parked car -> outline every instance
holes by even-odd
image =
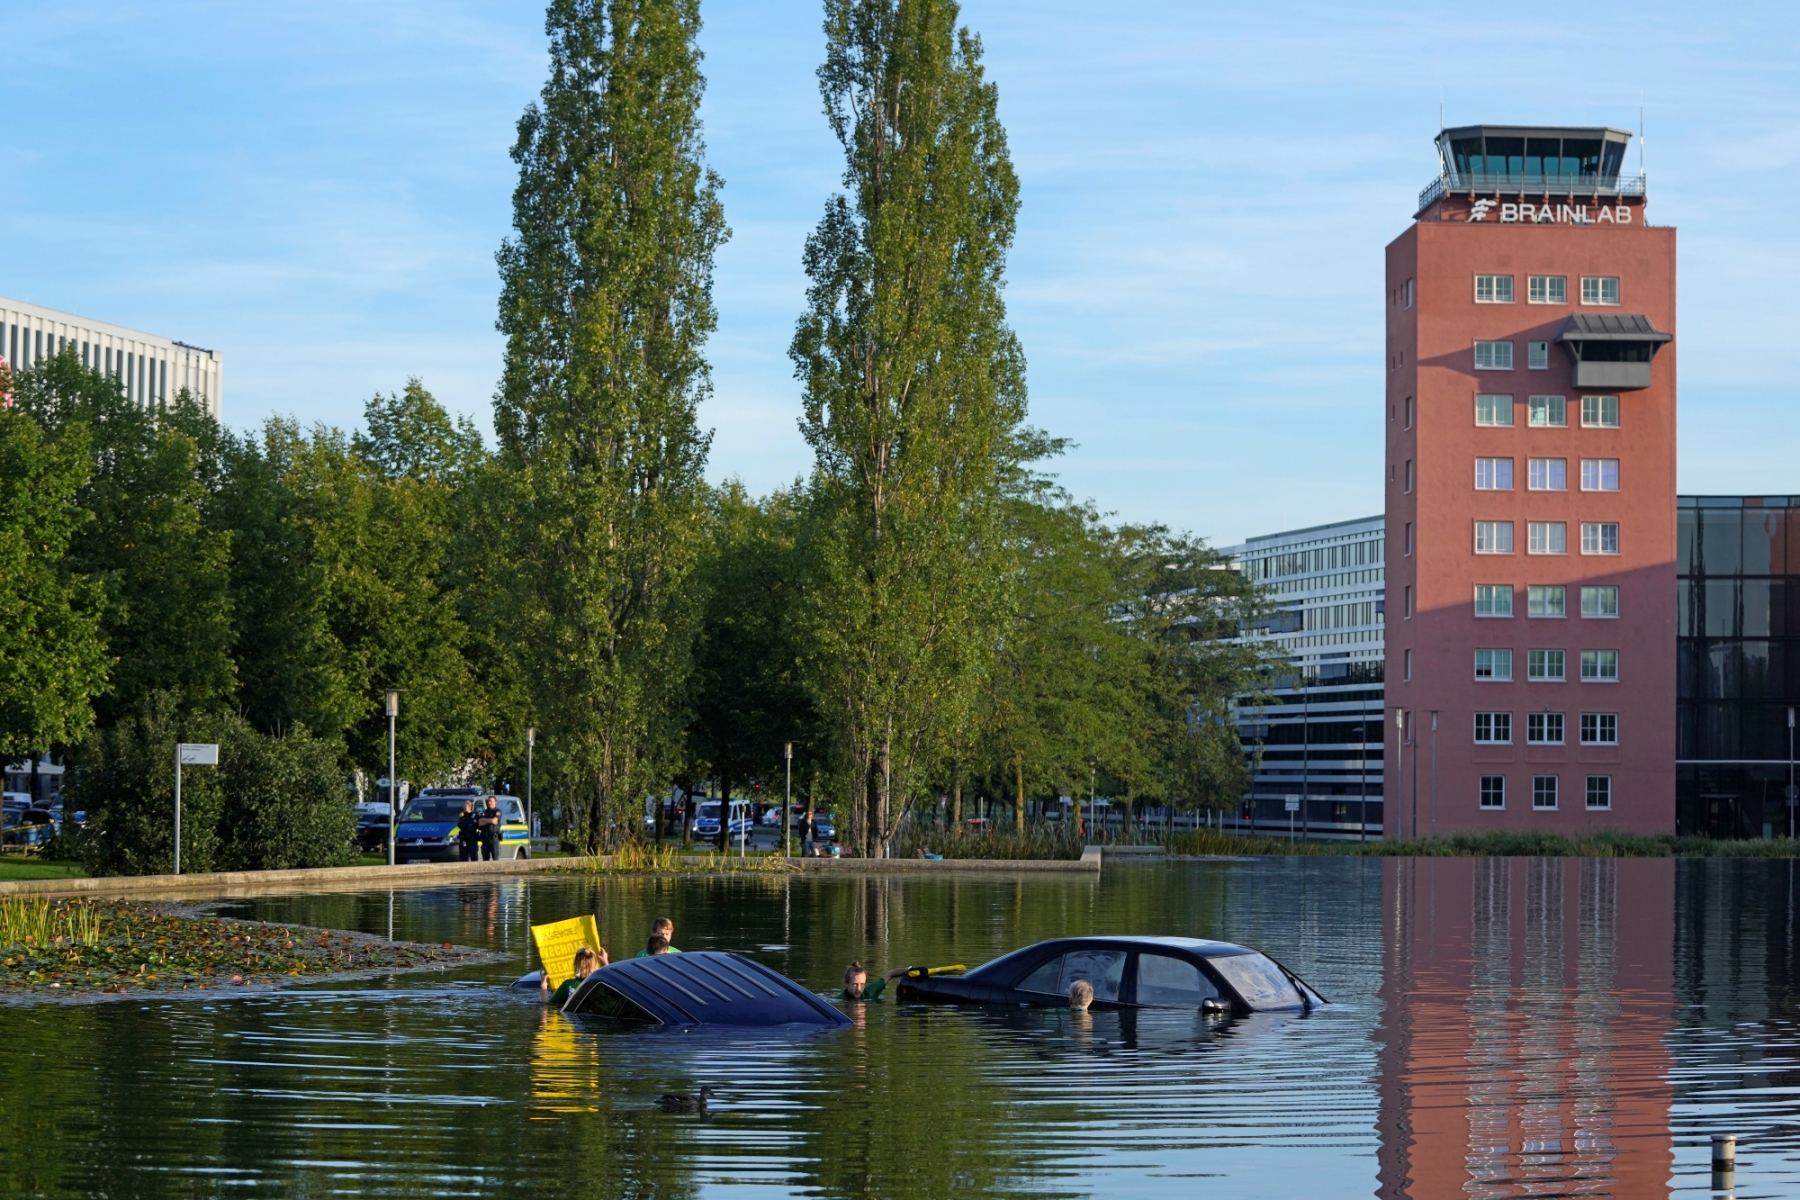
[[[476,788],[426,788],[402,809],[395,837],[396,861],[401,863],[457,861],[460,857],[457,823],[465,802],[474,801],[478,810],[485,808],[489,794]],[[500,852],[500,859],[530,858],[529,831],[525,823],[523,804],[516,796],[496,795],[503,819]]]
[[[898,999],[946,1003],[982,1003],[1067,1007],[1069,987],[1077,980],[1085,980],[1094,988],[1094,1008],[1180,1008],[1227,1013],[1292,1010],[1308,1011],[1326,1001],[1321,995],[1273,959],[1253,949],[1231,943],[1183,937],[1121,936],[1052,939],[1018,950],[961,975],[936,974],[902,977],[896,986]]]
[[[814,815],[814,837],[816,842],[829,842],[836,839],[835,819],[832,813],[825,811],[816,811]]]
[[[719,834],[720,824],[721,802],[716,800],[705,800],[698,805],[691,829],[692,836],[697,839],[707,839],[716,840]]]
[[[387,804],[365,806],[365,810],[358,815],[355,834],[358,847],[364,853],[385,853],[390,821]]]

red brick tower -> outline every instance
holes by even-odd
[[[1387,247],[1387,525],[1386,690],[1390,712],[1386,823],[1389,836],[1506,829],[1673,831],[1674,825],[1676,389],[1675,229],[1646,225],[1644,179],[1622,173],[1629,134],[1615,130],[1477,126],[1440,133],[1441,177],[1424,191],[1413,225]]]

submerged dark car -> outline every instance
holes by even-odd
[[[1083,979],[1094,988],[1094,1008],[1176,1008],[1243,1013],[1309,1009],[1325,1002],[1323,997],[1276,961],[1255,950],[1231,943],[1182,937],[1120,936],[1053,939],[1021,949],[961,975],[906,976],[897,982],[899,1000],[947,1003],[992,1003],[1066,1008],[1070,986]]]
[[[644,1025],[685,1027],[702,1026],[770,1027],[787,1025],[837,1027],[851,1024],[848,1018],[825,1000],[777,972],[743,955],[714,950],[623,959],[591,973],[564,1005],[564,1013],[601,1016]]]

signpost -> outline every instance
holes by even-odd
[[[784,744],[784,756],[786,767],[786,780],[783,811],[783,857],[789,857],[791,853],[790,837],[791,817],[791,779],[792,743],[788,742]]]
[[[1294,839],[1295,835],[1294,820],[1294,814],[1299,811],[1301,796],[1289,794],[1285,798],[1285,809],[1290,818],[1290,840]]]
[[[173,875],[181,875],[181,794],[182,766],[187,765],[218,765],[219,746],[215,744],[180,743],[177,747],[175,770]]]
[[[526,731],[526,739],[528,755],[528,766],[526,808],[526,821],[530,838],[537,838],[539,832],[532,816],[533,808],[532,790],[533,782],[533,760],[535,744],[535,727],[528,727]],[[658,831],[660,840],[660,820]]]
[[[389,829],[387,841],[387,866],[395,865],[396,833],[399,816],[398,784],[396,774],[395,737],[399,695],[398,690],[388,690],[385,700],[385,711],[389,724],[389,751],[390,767],[388,775],[389,793]]]

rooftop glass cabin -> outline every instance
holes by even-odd
[[[1440,176],[1420,194],[1420,211],[1448,192],[1476,192],[1530,196],[1641,196],[1644,191],[1644,176],[1623,174],[1629,132],[1606,128],[1527,127],[1480,125],[1443,130],[1436,139],[1440,157]]]

